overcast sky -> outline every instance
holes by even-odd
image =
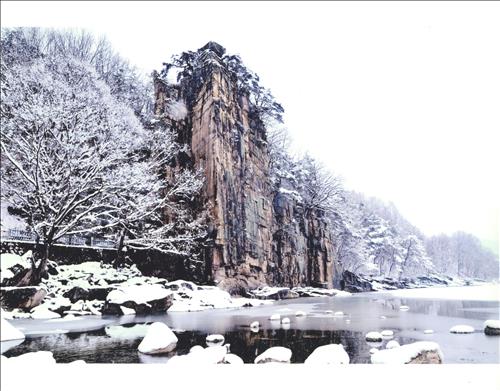
[[[407,218],[427,234],[465,230],[491,243],[498,243],[499,200],[500,64],[500,3],[418,3],[298,3],[248,3],[95,2],[85,3],[2,2],[1,26],[81,27],[107,36],[117,50],[134,64],[148,72],[161,68],[161,63],[180,51],[197,49],[212,39],[225,46],[228,52],[240,54],[247,66],[259,74],[264,85],[270,89],[286,110],[285,120],[298,150],[308,151],[345,179],[347,187],[394,203]]]

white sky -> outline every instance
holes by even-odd
[[[392,200],[404,215],[427,234],[460,230],[472,232],[484,240],[498,243],[499,202],[500,198],[498,140],[500,129],[500,3],[443,2],[363,3],[262,2],[252,3],[93,2],[85,3],[2,2],[1,26],[81,27],[107,36],[117,50],[134,64],[147,71],[161,68],[161,63],[180,51],[197,49],[210,40],[218,41],[231,53],[239,53],[247,66],[259,74],[264,85],[270,88],[286,110],[286,122],[298,149],[310,152],[337,173],[343,176],[348,187],[387,200]]]

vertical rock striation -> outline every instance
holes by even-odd
[[[156,112],[168,126],[176,130],[178,141],[190,146],[176,164],[202,169],[205,175],[205,181],[201,203],[209,209],[210,220],[209,233],[214,242],[205,255],[206,280],[210,280],[231,291],[256,287],[265,284],[292,286],[311,285],[332,287],[333,277],[333,253],[332,242],[326,219],[314,213],[305,213],[298,201],[277,190],[271,183],[269,169],[269,153],[267,148],[266,129],[260,117],[252,109],[248,94],[238,86],[238,76],[228,68],[224,59],[225,49],[216,43],[211,42],[191,55],[197,60],[183,69],[178,83],[170,83],[156,73],[155,78],[155,94]]]

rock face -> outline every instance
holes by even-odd
[[[156,114],[160,115],[168,126],[177,131],[177,141],[186,144],[191,148],[176,164],[200,168],[204,171],[205,179],[201,204],[208,208],[210,217],[209,235],[214,242],[205,252],[202,268],[196,269],[197,279],[216,282],[227,290],[252,289],[264,284],[288,286],[304,285],[326,287],[331,287],[333,279],[333,247],[326,220],[312,213],[306,215],[297,202],[285,194],[279,193],[271,183],[269,169],[270,157],[267,145],[265,125],[250,103],[248,94],[241,86],[237,76],[231,72],[224,59],[225,49],[216,43],[210,42],[194,54],[196,61],[191,70],[184,72],[178,84],[171,84],[156,74],[155,81]]]
[[[44,289],[37,287],[32,286],[30,287],[18,287],[0,288],[0,303],[1,307],[9,310],[17,308],[21,308],[27,310],[35,307],[41,303],[47,293]]]

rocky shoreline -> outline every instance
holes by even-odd
[[[390,278],[362,277],[348,271],[343,272],[342,285],[343,290],[314,287],[274,287],[264,286],[243,292],[243,296],[232,296],[226,291],[215,286],[199,285],[189,281],[181,280],[169,281],[164,278],[143,275],[135,265],[115,269],[111,265],[100,262],[87,262],[76,264],[58,265],[54,263],[49,263],[48,275],[39,286],[14,286],[31,267],[33,253],[29,251],[22,255],[3,253],[1,263],[0,304],[2,308],[2,317],[9,319],[24,318],[49,319],[87,315],[126,315],[137,314],[141,315],[166,312],[184,312],[201,311],[217,308],[234,308],[255,306],[269,304],[273,301],[303,297],[349,296],[353,292],[364,292],[437,286],[454,286],[467,285],[467,281],[435,276],[396,280]]]
[[[0,290],[0,302],[2,309],[2,316],[7,319],[25,318],[42,319],[51,319],[63,317],[75,317],[85,315],[126,315],[137,314],[142,315],[167,312],[183,312],[202,311],[211,309],[248,307],[269,304],[274,300],[304,297],[344,296],[350,293],[334,289],[303,287],[292,288],[280,287],[263,287],[246,292],[246,297],[236,297],[215,286],[198,285],[192,282],[182,280],[170,281],[163,278],[145,276],[133,265],[116,269],[107,264],[96,262],[86,262],[79,264],[58,266],[52,263],[48,275],[39,286],[14,287],[8,285],[31,267],[31,252],[21,256],[14,254],[2,254],[2,286]]]

